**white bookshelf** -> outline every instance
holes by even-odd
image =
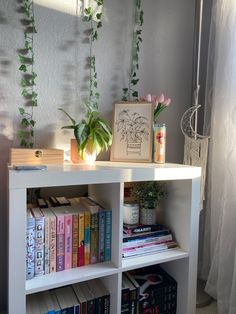
[[[122,272],[140,267],[159,264],[169,272],[178,282],[177,314],[195,314],[196,295],[197,262],[198,240],[200,177],[201,173],[200,168],[174,164],[167,164],[161,165],[153,164],[101,162],[96,162],[95,166],[66,164],[59,166],[49,166],[47,171],[16,171],[9,168],[8,174],[9,190],[9,262],[8,285],[8,314],[24,313],[26,308],[26,295],[82,281],[86,281],[95,278],[101,278],[111,293],[111,314],[119,314],[121,306],[121,284]],[[26,202],[27,189],[39,187],[80,186],[81,185],[88,185],[89,195],[108,208],[112,210],[112,257],[111,262],[90,265],[37,277],[26,281],[25,258]],[[167,181],[168,196],[165,206],[165,224],[169,226],[173,232],[180,247],[179,249],[132,258],[122,259],[121,249],[122,247],[124,182],[147,181]]]

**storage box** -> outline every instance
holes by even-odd
[[[26,164],[36,164],[34,165],[41,164],[62,164],[64,161],[64,151],[59,149],[43,149],[35,148],[37,149],[17,148],[12,148],[10,151],[10,163],[11,165]]]

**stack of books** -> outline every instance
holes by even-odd
[[[67,200],[63,197],[51,197],[49,202],[42,199],[38,199],[38,208],[32,205],[28,205],[27,214],[26,247],[26,280],[31,279],[34,277],[54,272],[100,262],[109,261],[111,258],[111,236],[112,212],[104,208],[89,198],[75,198]]]
[[[101,281],[102,280],[95,279],[85,283],[85,282],[74,284],[71,286],[67,286],[60,288],[42,292],[34,294],[27,296],[26,310],[26,314],[42,314],[40,313],[49,314],[85,314],[89,313],[94,314],[110,314],[110,295],[109,293]]]
[[[176,314],[177,302],[177,282],[166,272],[158,266],[150,266],[152,267],[147,267],[128,272],[123,274],[122,278],[121,309],[121,313],[144,314],[142,313],[155,314]]]
[[[177,247],[176,241],[173,241],[173,236],[171,232],[168,228],[163,225],[158,224],[152,225],[128,225],[124,224],[123,229],[122,257],[125,258],[133,257],[145,254],[151,253],[162,252],[166,250],[172,249]]]

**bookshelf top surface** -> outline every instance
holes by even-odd
[[[64,186],[86,184],[93,184],[112,183],[155,180],[159,181],[170,180],[192,180],[201,176],[201,169],[202,168],[178,164],[164,163],[166,164],[144,163],[131,163],[102,161],[98,161],[93,165],[77,164],[65,163],[61,165],[48,165],[48,170],[34,170],[20,171],[14,170],[9,166],[9,189],[22,188],[39,187]]]

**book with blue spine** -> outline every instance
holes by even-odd
[[[99,211],[99,226],[98,247],[98,261],[100,262],[104,262],[105,258],[105,226],[106,220],[105,222],[106,216],[106,215],[105,211],[101,208]]]
[[[27,224],[26,235],[26,280],[32,279],[34,277],[35,269],[35,219],[30,209],[27,209],[27,219],[26,226]]]
[[[104,252],[104,260],[106,261],[110,261],[111,259],[111,252],[112,234],[112,211],[110,210],[106,210],[105,213],[105,235]]]

